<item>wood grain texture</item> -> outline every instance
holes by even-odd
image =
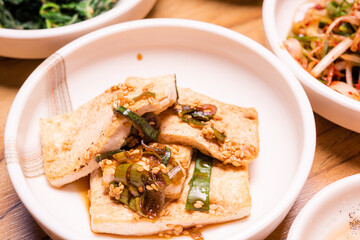
[[[291,210],[284,220],[266,240],[286,239],[291,224],[299,212],[314,194],[329,184],[344,177],[360,172],[360,135],[340,127],[315,114],[317,133],[317,142],[314,163],[309,177]],[[49,239],[36,223],[20,201],[10,182],[7,172],[4,157],[3,135],[6,118],[12,102],[21,85],[32,71],[40,64],[42,60],[24,60],[0,58],[0,107],[3,111],[0,111],[0,225],[1,239]],[[147,17],[152,18],[183,18],[204,21],[226,27],[243,34],[265,46],[266,40],[261,17],[261,0],[160,0]]]

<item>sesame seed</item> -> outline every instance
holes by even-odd
[[[166,226],[172,229],[174,229],[174,225],[172,224],[167,224]]]
[[[190,232],[186,230],[182,232],[184,235],[189,235],[190,233]]]
[[[139,168],[138,166],[136,170],[140,172],[141,172],[145,169],[141,166],[139,166]]]
[[[155,184],[151,184],[152,189],[153,189],[157,191],[159,190],[157,186]]]
[[[147,185],[146,184],[146,189],[150,191],[154,189],[151,187],[152,186]]]
[[[211,210],[216,210],[217,209],[217,205],[213,204],[212,204],[209,206]]]
[[[195,225],[195,228],[202,228],[204,226],[202,225],[199,224]]]
[[[157,174],[160,170],[160,168],[159,167],[155,167],[152,169],[152,173]]]
[[[237,162],[233,162],[233,165],[237,167],[240,167],[241,165],[241,163]]]
[[[174,229],[177,231],[178,231],[182,232],[183,231],[183,227],[180,225],[176,225],[175,227],[174,225]]]

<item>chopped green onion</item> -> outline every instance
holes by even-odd
[[[144,195],[139,196],[141,197],[136,197],[135,200],[136,212],[141,216],[145,217],[145,214],[143,213],[144,199]]]
[[[190,187],[186,204],[185,209],[195,211],[209,212],[209,200],[210,182],[212,163],[212,158],[203,154],[199,152],[196,158],[194,171],[193,176],[190,183]],[[201,207],[195,207],[197,201],[201,201],[203,203]]]
[[[129,177],[128,181],[134,186],[137,188],[141,187],[145,188],[145,184],[144,184],[146,180],[147,180],[149,176],[147,171],[138,171],[138,168],[143,166],[137,164],[133,164],[129,173]]]
[[[120,182],[126,186],[128,185],[128,179],[129,173],[131,169],[132,164],[130,163],[125,163],[123,164],[119,164],[116,169],[115,174],[115,179],[119,182]]]
[[[226,135],[220,132],[216,129],[212,127],[210,128],[214,131],[214,135],[220,142],[224,143],[225,141]]]
[[[141,195],[138,190],[138,189],[131,185],[128,185],[128,188],[130,192],[134,197],[138,197],[141,196]]]
[[[197,120],[193,119],[189,119],[182,117],[178,117],[185,122],[200,126],[204,126],[206,125]]]
[[[120,106],[114,110],[120,113],[124,116],[130,120],[139,128],[140,128],[145,136],[146,137],[153,141],[155,141],[157,140],[160,133],[160,131],[159,130],[155,130],[145,119],[136,114],[130,110],[122,106]]]
[[[327,38],[325,42],[322,54],[322,59],[327,53],[328,49],[328,45],[329,39]]]
[[[169,168],[169,172],[168,172],[167,176],[171,182],[171,183],[176,185],[180,182],[183,177],[185,177],[184,173],[180,170],[182,169],[179,165],[173,166],[171,165],[167,168]]]
[[[148,193],[145,195],[145,199],[143,207],[143,211],[146,215],[147,217],[151,219],[155,219],[159,217],[161,212],[163,209],[165,205],[165,194],[161,191],[151,190],[146,192]]]
[[[174,74],[175,82],[176,96],[177,96],[176,99],[176,104],[178,101],[179,97],[177,85],[177,81],[176,74]]]
[[[167,147],[165,147],[165,154],[161,156],[162,163],[166,166],[168,163],[171,157],[171,150]]]
[[[120,151],[122,152],[115,153],[112,157],[116,160],[120,162],[123,162],[128,161],[128,157],[127,159],[126,155],[124,151]]]
[[[130,209],[136,212],[136,207],[135,198],[131,198],[129,202],[129,205],[128,205]]]
[[[120,195],[119,201],[124,204],[128,206],[129,204],[129,200],[131,196],[130,192],[129,191],[125,186],[121,194]]]
[[[144,97],[154,97],[154,98],[156,97],[156,93],[152,92],[144,92],[139,95],[133,98],[132,100],[137,101]]]
[[[98,163],[105,159],[107,159],[113,157],[113,155],[124,151],[122,150],[114,150],[116,151],[111,151],[106,153],[98,154],[96,156],[96,162]]]
[[[300,41],[307,41],[316,40],[319,38],[315,36],[302,36],[294,35],[290,37],[290,38],[292,37]]]

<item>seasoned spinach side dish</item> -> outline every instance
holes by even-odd
[[[60,27],[80,22],[91,18],[111,9],[115,5],[118,0],[54,0],[50,1],[44,0],[0,0],[0,28],[21,29],[39,29]]]

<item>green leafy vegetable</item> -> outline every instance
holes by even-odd
[[[53,1],[45,0],[0,0],[0,27],[4,28],[19,29],[34,29],[51,28],[64,26],[79,22],[96,16],[112,8],[116,4],[117,0],[51,0]]]

